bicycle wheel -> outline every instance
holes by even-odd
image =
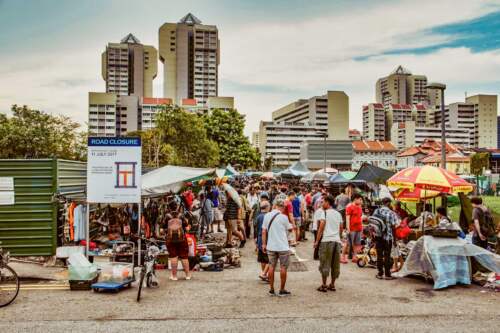
[[[7,265],[3,265],[5,266],[0,266],[0,308],[8,305],[14,301],[18,294],[20,285],[19,279],[16,273],[12,268]]]
[[[140,302],[141,293],[144,280],[145,274],[145,272],[141,270],[140,275],[138,290],[137,297],[137,302]]]

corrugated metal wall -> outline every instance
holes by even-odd
[[[55,254],[57,243],[57,206],[53,201],[53,196],[58,190],[58,183],[61,192],[73,192],[81,195],[85,188],[86,163],[60,160],[44,159],[37,160],[0,160],[0,177],[14,177],[15,205],[0,206],[0,246],[10,251],[13,256],[42,256]]]

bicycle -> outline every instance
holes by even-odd
[[[160,249],[158,247],[156,241],[146,240],[146,254],[144,259],[144,263],[141,268],[140,273],[139,283],[137,297],[137,302],[140,302],[140,299],[143,286],[145,280],[147,288],[158,287],[158,280],[156,276],[155,265],[157,261],[158,254],[160,253]]]
[[[20,287],[20,283],[19,278],[17,274],[8,264],[10,257],[9,252],[4,252],[2,248],[0,248],[0,307],[4,307],[12,303],[16,298],[19,292]]]

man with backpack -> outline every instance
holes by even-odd
[[[486,249],[488,245],[488,237],[492,236],[495,232],[495,226],[492,214],[491,213],[488,208],[483,205],[482,198],[478,197],[472,197],[471,201],[473,208],[472,216],[473,222],[473,236],[472,240],[473,244]]]
[[[391,198],[383,198],[381,207],[375,210],[374,214],[369,219],[369,229],[375,241],[377,254],[377,265],[378,273],[375,278],[384,279],[384,271],[386,280],[393,280],[394,278],[391,274],[391,251],[394,238],[393,232],[395,227],[399,225],[400,220],[397,214],[390,208],[391,202]]]

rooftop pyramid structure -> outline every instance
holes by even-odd
[[[413,74],[407,69],[400,65],[390,74],[410,75]]]
[[[191,13],[189,13],[183,17],[179,22],[180,23],[188,24],[190,25],[199,24],[203,23],[198,18]]]
[[[128,35],[124,37],[121,41],[121,43],[136,44],[140,44],[140,41],[131,33],[128,34]]]

